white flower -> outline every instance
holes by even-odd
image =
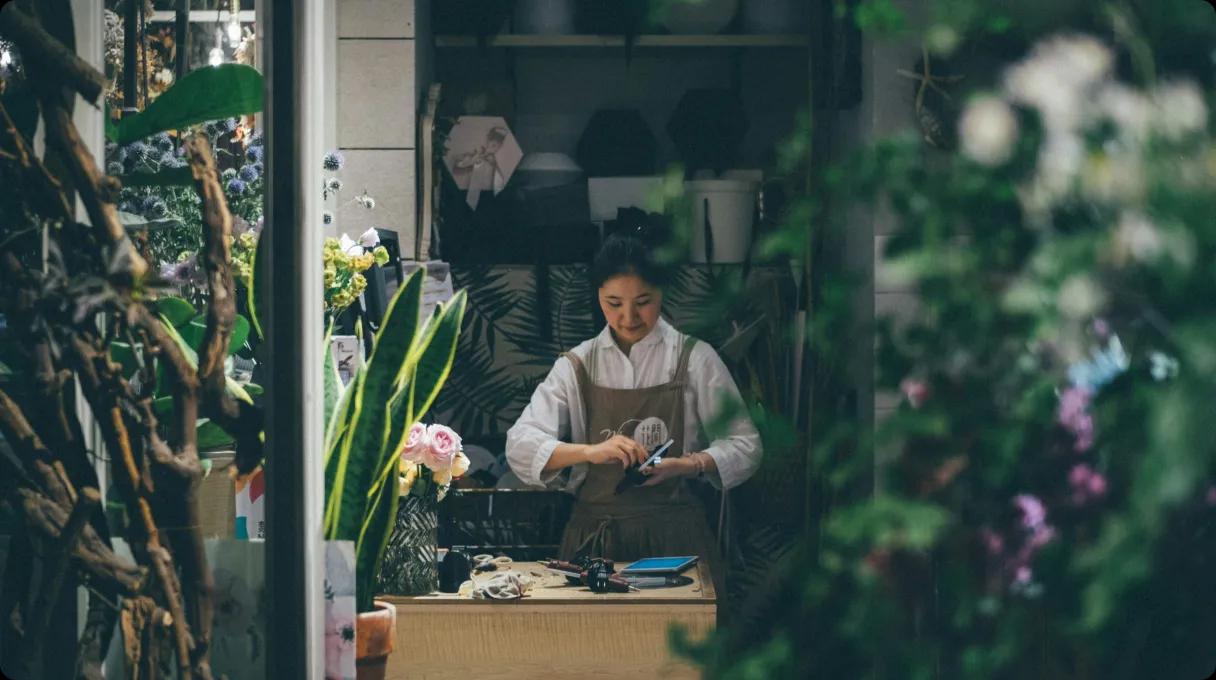
[[[1192,82],[1171,82],[1156,87],[1152,93],[1153,116],[1154,128],[1164,138],[1176,141],[1191,133],[1203,130],[1206,126],[1208,114],[1203,96]]]
[[[155,81],[161,85],[166,86],[172,83],[174,79],[174,75],[172,71],[166,68],[167,69],[160,69],[155,76]]]
[[[1162,237],[1156,226],[1142,214],[1135,212],[1124,212],[1121,216],[1114,237],[1115,260],[1121,263],[1129,259],[1139,262],[1145,262],[1156,258],[1163,249]]]
[[[991,96],[986,96],[971,101],[960,118],[959,127],[963,153],[980,164],[991,166],[1000,165],[1010,158],[1018,133],[1018,122],[1010,106],[1001,99]]]
[[[351,255],[360,255],[363,253],[362,246],[350,238],[347,234],[344,233],[339,236],[339,246],[343,253]]]
[[[369,249],[379,245],[380,239],[376,230],[373,226],[360,235],[359,241],[362,246]]]
[[[1097,107],[1105,117],[1115,123],[1121,136],[1133,143],[1138,143],[1144,139],[1151,125],[1154,114],[1149,99],[1140,92],[1121,84],[1109,83],[1100,89],[1095,100]]]
[[[1177,376],[1179,369],[1179,364],[1178,360],[1159,351],[1152,351],[1149,356],[1151,364],[1150,373],[1154,380],[1160,382]]]
[[[1145,191],[1145,179],[1143,165],[1139,153],[1131,153],[1112,147],[1113,153],[1095,153],[1090,155],[1086,161],[1081,176],[1081,189],[1085,196],[1096,201],[1120,203],[1126,204],[1139,201]]]
[[[1065,280],[1060,289],[1057,300],[1057,305],[1060,311],[1064,316],[1074,319],[1084,319],[1092,317],[1103,305],[1105,301],[1105,295],[1093,279],[1085,275],[1074,275]]]
[[[1074,134],[1058,132],[1047,136],[1040,148],[1036,175],[1027,185],[1020,188],[1019,195],[1024,208],[1033,221],[1044,221],[1051,210],[1059,201],[1072,191],[1084,160],[1084,149],[1081,139]]]
[[[1094,38],[1086,36],[1056,36],[1036,45],[1029,57],[1007,70],[1004,77],[1004,89],[1015,102],[1025,104],[1038,110],[1049,133],[1074,130],[1082,120],[1082,106],[1091,89],[1109,73],[1113,58],[1110,50]]]
[[[374,209],[376,204],[374,199],[365,192],[355,199],[365,208],[369,210]]]

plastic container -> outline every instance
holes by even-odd
[[[810,31],[810,3],[805,0],[744,0],[741,17],[742,31],[748,34],[804,34]]]
[[[521,34],[562,35],[575,33],[575,17],[576,9],[575,0],[515,0],[514,19],[514,33]]]
[[[754,213],[758,189],[757,183],[745,180],[725,179],[709,180],[690,180],[685,183],[686,198],[691,202],[691,244],[690,260],[695,263],[736,263],[745,261],[748,257],[752,238]]]
[[[738,11],[739,0],[703,0],[699,2],[673,2],[668,5],[661,23],[674,34],[703,34],[707,35],[718,34],[728,27]]]

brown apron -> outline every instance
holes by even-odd
[[[671,479],[654,486],[638,486],[616,495],[613,491],[625,472],[618,464],[590,465],[563,537],[560,553],[565,560],[580,554],[606,557],[623,562],[651,556],[698,555],[719,581],[717,547],[700,501],[691,492],[686,479]],[[595,385],[583,362],[570,352],[565,354],[575,368],[581,397],[586,410],[586,443],[599,442],[618,434],[632,437],[649,451],[669,438],[675,440],[664,457],[676,457],[684,455],[685,390],[689,357],[696,339],[689,337],[683,342],[676,371],[670,382],[645,388],[629,389],[609,388]],[[594,346],[588,362],[595,367]]]

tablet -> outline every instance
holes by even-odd
[[[664,557],[644,558],[633,563],[621,570],[621,574],[677,574],[689,568],[697,562],[698,556],[682,556],[678,557]]]

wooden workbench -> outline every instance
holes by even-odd
[[[594,680],[614,678],[699,678],[694,668],[673,658],[668,646],[668,626],[682,624],[693,639],[700,639],[715,626],[716,594],[704,564],[685,573],[694,579],[688,586],[596,595],[583,586],[567,586],[565,578],[534,563],[516,563],[510,567],[519,574],[532,578],[534,585],[526,597],[513,601],[474,600],[443,593],[412,597],[382,596],[397,607],[397,639],[387,667],[386,680],[449,678],[476,678],[480,680],[584,678]],[[489,578],[492,574],[476,575],[475,580]]]

